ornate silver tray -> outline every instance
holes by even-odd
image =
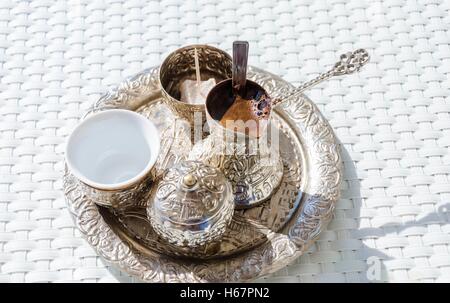
[[[69,209],[77,226],[88,242],[104,260],[116,266],[123,271],[143,281],[152,282],[234,282],[251,280],[273,272],[285,266],[303,253],[325,227],[331,218],[339,193],[341,178],[341,164],[339,146],[331,128],[314,104],[304,94],[299,98],[290,98],[274,110],[273,121],[280,131],[280,153],[285,168],[282,183],[270,200],[254,208],[235,211],[232,221],[221,241],[181,253],[157,236],[151,228],[145,213],[146,200],[138,201],[137,205],[118,212],[98,206],[85,196],[78,180],[66,169],[64,177],[64,190]],[[136,111],[146,116],[156,124],[162,135],[161,152],[152,173],[154,177],[173,164],[188,157],[191,147],[189,130],[184,122],[174,116],[163,102],[158,83],[158,68],[150,68],[127,80],[98,100],[86,114],[112,108],[123,108]],[[293,92],[294,86],[274,75],[259,69],[250,67],[248,77],[262,85],[272,97],[281,98]]]

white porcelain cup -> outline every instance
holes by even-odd
[[[144,193],[149,184],[150,171],[157,159],[160,147],[160,139],[158,131],[152,122],[143,116],[132,111],[119,109],[113,109],[96,113],[88,117],[77,126],[69,137],[66,146],[66,162],[70,172],[79,180],[85,194],[95,202],[100,205],[116,207],[132,204],[134,199],[138,199],[140,194]]]

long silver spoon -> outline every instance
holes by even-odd
[[[340,55],[340,60],[336,62],[332,69],[328,71],[321,74],[315,78],[309,81],[304,83],[297,88],[296,88],[294,92],[289,95],[279,99],[272,99],[272,107],[278,104],[284,100],[291,97],[298,96],[306,90],[326,80],[336,76],[351,74],[359,70],[369,61],[370,57],[368,53],[365,49],[357,49],[357,50]]]

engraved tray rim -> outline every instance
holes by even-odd
[[[311,150],[304,156],[310,158],[307,166],[313,163],[314,169],[308,167],[304,177],[308,179],[307,192],[303,193],[301,202],[296,212],[281,232],[274,233],[270,240],[245,252],[222,259],[195,261],[164,256],[155,253],[154,258],[144,257],[130,247],[140,243],[129,244],[126,233],[110,226],[93,202],[84,200],[81,193],[77,193],[70,181],[69,173],[66,167],[63,185],[67,205],[77,228],[93,249],[108,263],[114,265],[128,274],[146,282],[235,282],[252,280],[271,273],[282,268],[300,256],[315,240],[331,219],[334,209],[334,205],[339,198],[342,175],[342,165],[339,144],[330,125],[313,102],[303,94],[300,98],[289,98],[275,109],[277,114],[289,122],[301,136],[300,140],[309,146],[304,151]],[[159,94],[158,77],[159,67],[153,67],[144,70],[124,81],[101,97],[90,109],[85,116],[98,109],[119,108],[126,104],[128,108],[136,109],[152,95]],[[293,85],[278,76],[252,66],[248,70],[255,76],[250,78],[266,87],[270,87],[271,94],[287,95],[295,89]]]

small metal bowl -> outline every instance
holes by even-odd
[[[149,202],[147,208],[147,214],[152,227],[161,237],[173,245],[184,249],[198,247],[217,240],[222,236],[231,220],[234,209],[234,205],[231,184],[219,170],[197,161],[184,161],[169,169],[160,177],[156,180],[149,197]]]
[[[186,120],[192,125],[194,125],[194,113],[201,114],[202,121],[206,122],[205,109],[204,104],[190,104],[180,101],[180,91],[179,86],[182,81],[186,79],[196,80],[196,76],[194,58],[194,49],[197,49],[202,80],[206,80],[211,77],[216,79],[216,83],[231,77],[232,71],[232,60],[229,54],[222,50],[208,45],[199,44],[197,45],[189,45],[178,49],[168,55],[161,65],[159,71],[159,79],[162,94],[166,103],[174,114]]]

